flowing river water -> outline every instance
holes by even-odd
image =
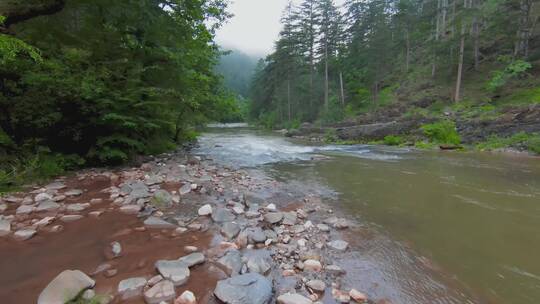
[[[353,244],[357,238],[361,250],[351,255],[347,270],[367,292],[402,303],[498,303],[513,304],[540,303],[540,158],[533,158],[470,152],[423,152],[412,149],[359,145],[349,146],[317,145],[286,139],[280,136],[247,129],[221,128],[202,135],[196,152],[228,165],[262,172],[292,185],[303,185],[324,196],[333,207],[353,219],[364,228],[364,234],[348,237]]]

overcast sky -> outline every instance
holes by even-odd
[[[217,42],[224,47],[238,49],[250,55],[263,56],[271,52],[275,42],[281,29],[280,20],[281,15],[289,0],[232,0],[228,10],[235,15],[217,32]],[[345,0],[335,0],[335,4],[341,4]],[[295,0],[294,3],[300,3],[302,0]]]

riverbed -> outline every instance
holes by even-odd
[[[356,247],[344,261],[357,286],[378,297],[386,297],[400,303],[537,303],[540,298],[540,214],[540,158],[470,152],[426,152],[413,149],[362,145],[344,146],[321,145],[286,139],[278,135],[246,129],[213,130],[201,137],[196,153],[207,156],[227,166],[260,171],[289,185],[292,192],[297,187],[304,187],[321,196],[338,211],[355,220],[362,234],[348,236],[351,243],[357,240]]]

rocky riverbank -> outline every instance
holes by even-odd
[[[0,260],[3,271],[0,275],[0,297],[7,303],[63,303],[71,301],[78,303],[263,303],[362,303],[369,302],[390,303],[383,299],[371,299],[348,282],[346,270],[334,263],[350,249],[346,233],[354,228],[347,219],[339,217],[317,196],[300,193],[285,195],[279,182],[268,178],[251,176],[245,171],[223,167],[209,160],[179,152],[155,158],[137,167],[118,170],[89,170],[70,177],[63,177],[45,186],[39,186],[3,197],[0,203]]]

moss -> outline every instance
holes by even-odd
[[[415,147],[419,149],[420,149],[430,150],[435,148],[438,146],[435,143],[423,141],[417,141],[419,142],[415,142]]]

